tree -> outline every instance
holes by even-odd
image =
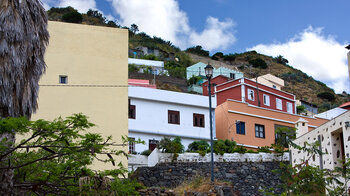
[[[6,145],[6,141],[0,141],[0,161],[3,162],[10,153],[11,155],[7,162],[11,164],[0,165],[0,171],[14,168],[14,180],[15,186],[13,193],[19,195],[24,192],[40,195],[52,194],[59,195],[79,195],[81,186],[79,188],[80,179],[90,179],[96,181],[108,181],[107,175],[115,178],[112,183],[105,183],[104,187],[100,188],[94,184],[83,186],[93,186],[87,189],[91,195],[106,191],[114,187],[118,188],[122,185],[122,181],[117,176],[125,174],[128,170],[121,165],[115,162],[113,155],[119,155],[128,156],[125,152],[115,148],[121,146],[126,146],[128,141],[127,137],[123,137],[123,143],[118,144],[113,141],[111,136],[104,138],[99,134],[87,132],[86,130],[94,126],[85,115],[79,114],[75,114],[65,119],[59,118],[52,121],[40,120],[34,121],[30,121],[26,118],[5,118],[0,121],[0,133],[15,132],[20,135],[25,135],[24,139],[13,146]],[[89,168],[94,160],[100,161],[116,166],[116,169],[101,172],[95,171]],[[130,182],[131,188],[139,186],[137,183]],[[101,191],[95,193],[92,191]],[[138,143],[140,141],[133,141]]]
[[[72,23],[82,23],[83,18],[81,14],[79,12],[75,11],[68,13],[63,15],[62,17],[62,21]]]
[[[196,45],[198,46],[187,48],[185,51],[190,53],[202,56],[209,56],[209,51],[204,50],[202,47],[203,46]]]
[[[259,58],[255,58],[257,59],[249,60],[249,62],[254,68],[258,68],[265,69],[267,68],[267,64],[266,63],[263,59]]]
[[[47,15],[39,0],[11,0],[9,1],[1,1],[0,6],[0,37],[2,45],[0,52],[0,76],[1,80],[0,91],[0,117],[5,118],[10,116],[15,117],[24,116],[29,118],[33,112],[37,109],[37,99],[39,87],[38,82],[45,70],[45,66],[44,58],[45,50],[49,40],[49,34],[47,30]],[[0,195],[9,195],[13,187],[13,169],[0,170],[0,179],[3,179],[0,185]],[[0,141],[7,140],[7,145],[12,146],[15,141],[15,132],[0,134]],[[11,157],[6,155],[0,163],[0,167],[6,166]]]
[[[136,24],[132,24],[130,29],[133,33],[134,34],[139,31],[138,26]]]
[[[335,99],[335,95],[333,93],[329,92],[324,92],[317,94],[317,98],[318,97],[322,99],[325,99],[329,101],[334,101]]]

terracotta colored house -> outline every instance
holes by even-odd
[[[242,145],[249,148],[255,148],[263,146],[269,146],[275,142],[275,130],[279,127],[295,127],[298,129],[306,129],[310,131],[328,121],[327,119],[306,117],[288,113],[283,111],[279,111],[261,107],[228,98],[223,104],[218,105],[215,111],[216,123],[216,135],[218,139],[227,139],[236,141],[238,145]]]

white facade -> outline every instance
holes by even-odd
[[[144,59],[128,58],[128,64],[133,64],[141,66],[151,67],[152,69],[152,74],[158,75],[161,74],[167,74],[167,72],[168,71],[164,70],[164,62],[162,61],[148,60]],[[141,68],[140,71],[142,73],[145,71]]]
[[[135,106],[135,119],[129,118],[129,137],[145,141],[145,144],[135,144],[135,152],[140,153],[145,150],[149,149],[149,140],[160,140],[165,137],[175,138],[178,135],[182,140],[183,145],[187,148],[190,143],[196,140],[210,140],[209,115],[209,98],[206,96],[183,93],[154,89],[139,87],[131,87],[128,92],[131,105]],[[179,124],[174,124],[168,123],[168,111],[179,111]],[[194,126],[194,113],[204,115],[204,127],[200,127]],[[213,119],[215,119],[216,98],[212,98],[212,108]],[[215,138],[215,122],[213,121],[213,135]]]

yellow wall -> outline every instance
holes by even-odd
[[[45,59],[47,66],[46,74],[41,78],[38,105],[38,111],[32,116],[32,120],[41,119],[46,119],[51,120],[60,116],[65,117],[75,113],[82,113],[88,116],[97,127],[90,129],[91,132],[101,133],[105,136],[113,135],[114,141],[121,142],[121,135],[128,135],[128,94],[127,90],[128,68],[128,31],[124,29],[92,26],[57,22],[49,22],[50,43],[45,55]],[[111,169],[113,165],[109,164],[98,163],[94,165],[94,169]],[[59,75],[64,75],[68,76],[68,84],[59,84]],[[120,159],[127,167],[127,159]]]

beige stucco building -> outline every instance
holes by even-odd
[[[266,75],[259,76],[257,79],[258,83],[260,83],[273,88],[276,89],[281,90],[282,87],[284,87],[284,80],[275,76],[271,74],[264,74]]]
[[[128,91],[127,87],[128,83],[128,31],[124,29],[55,22],[49,22],[48,28],[50,35],[50,42],[45,57],[47,69],[40,82],[40,88],[38,102],[38,111],[32,116],[32,120],[41,119],[46,119],[51,120],[60,116],[65,117],[77,113],[82,113],[88,116],[91,122],[97,125],[97,126],[88,131],[100,133],[104,136],[112,135],[115,142],[120,142],[122,135],[128,136]],[[106,165],[102,163],[94,164],[94,169],[112,169],[112,164]],[[126,167],[127,163],[126,158],[119,159],[123,162]]]

